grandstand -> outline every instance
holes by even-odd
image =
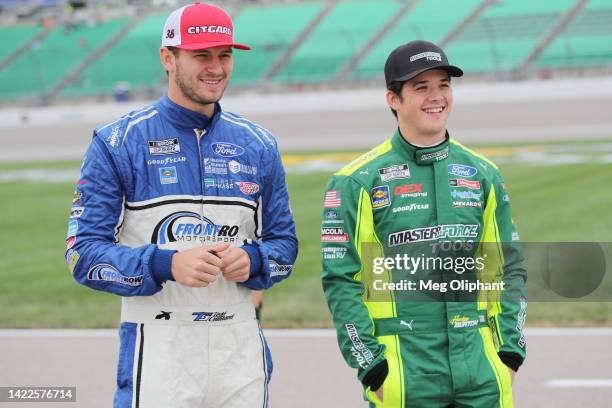
[[[610,73],[612,69],[612,0],[460,0],[272,0],[258,1],[234,0],[220,3],[234,16],[237,41],[252,45],[252,51],[236,52],[232,85],[234,90],[262,87],[277,89],[301,87],[352,87],[380,83],[384,61],[391,50],[398,45],[414,39],[425,39],[443,45],[453,63],[462,67],[468,76],[483,80],[495,79],[514,80],[527,76],[580,74],[585,68],[591,73]],[[0,103],[37,103],[90,96],[111,95],[119,88],[128,89],[135,96],[151,97],[163,89],[166,77],[159,63],[158,51],[161,27],[172,6],[162,4],[156,8],[145,2],[122,3],[101,7],[99,2],[92,2],[94,9],[66,15],[65,2],[52,1],[57,6],[53,15],[46,6],[44,17],[37,9],[22,17],[17,11],[0,30],[0,34],[9,41],[0,53]],[[3,8],[1,17],[11,12]]]
[[[569,11],[576,0],[535,1],[531,0],[514,0],[497,2],[488,7],[478,18],[447,45],[446,50],[450,60],[472,74],[499,71],[508,71],[519,67],[531,50],[537,46],[539,42],[562,16]]]
[[[442,44],[447,35],[482,4],[482,0],[469,0],[449,2],[448,0],[430,0],[417,2],[413,8],[382,38],[360,62],[350,75],[354,79],[369,79],[379,77],[383,69],[386,58],[392,50],[400,44],[417,39],[424,39],[438,44]]]
[[[108,22],[100,22],[91,26],[84,24],[73,26],[58,26],[39,42],[35,42],[26,51],[22,53],[0,71],[0,99],[5,100],[24,95],[32,95],[44,98],[53,85],[62,79],[70,69],[78,64],[90,53],[95,50],[127,23],[127,19],[116,19]]]
[[[567,26],[541,55],[536,62],[537,68],[566,69],[603,66],[612,64],[612,0],[591,0],[584,8]]]
[[[146,90],[153,87],[162,80],[164,73],[159,61],[159,46],[161,35],[161,29],[167,16],[167,12],[158,12],[149,15],[143,19],[117,43],[86,69],[82,73],[75,81],[63,90],[63,95],[110,94],[118,83],[126,83],[136,90]]]
[[[42,27],[30,24],[25,25],[21,25],[10,27],[0,27],[0,36],[6,42],[0,52],[0,61],[3,61],[21,47],[28,43],[42,31]]]
[[[236,19],[235,24],[238,42],[249,44],[253,49],[247,53],[234,53],[235,65],[232,83],[239,86],[256,84],[280,57],[287,51],[300,35],[323,9],[323,4],[319,2],[304,2],[295,4],[282,4],[254,5],[244,8]]]
[[[390,0],[375,0],[371,1],[346,1],[337,3],[329,14],[310,35],[274,79],[279,82],[318,82],[328,80],[333,76],[346,60],[359,51],[367,41],[399,8],[398,2]]]

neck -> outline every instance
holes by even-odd
[[[400,132],[403,138],[409,143],[416,146],[421,147],[427,147],[434,146],[438,144],[443,142],[446,138],[446,129],[441,130],[440,132],[429,134],[425,134],[416,132],[409,127],[404,126],[403,127],[401,123],[399,126]]]
[[[201,104],[193,101],[185,97],[182,92],[175,87],[170,86],[168,89],[168,98],[173,102],[185,108],[198,113],[211,117],[213,116],[215,104],[214,103],[206,104]]]

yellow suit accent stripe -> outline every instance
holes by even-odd
[[[504,365],[497,355],[497,352],[493,343],[492,335],[489,328],[484,327],[479,329],[478,329],[482,339],[485,354],[494,373],[496,378],[499,391],[499,408],[512,408],[514,407],[513,403],[511,379],[508,367]]]
[[[472,150],[466,147],[454,139],[451,138],[449,142],[457,146],[458,146],[471,154],[483,160],[492,166],[493,168],[498,169],[498,166],[493,162],[484,156],[479,154]]]
[[[489,282],[498,281],[503,278],[503,269],[504,259],[496,216],[497,202],[495,188],[491,187],[487,200],[483,217],[483,230],[481,240],[481,246],[479,250],[480,256],[484,256],[486,260],[486,266],[484,270],[480,272],[480,279]],[[487,316],[495,318],[495,334],[498,340],[498,346],[501,346],[504,342],[498,320],[498,316],[502,309],[500,291],[488,291],[479,294],[478,303],[478,310],[487,310]]]
[[[356,159],[340,170],[336,175],[340,175],[349,176],[364,165],[370,162],[375,159],[381,155],[386,153],[392,149],[391,140],[389,139],[369,151]]]

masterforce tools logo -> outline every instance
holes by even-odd
[[[442,62],[441,56],[439,53],[435,52],[424,52],[422,53],[416,54],[411,56],[410,58],[410,62],[413,62],[419,59],[426,58],[428,61],[433,60]]]
[[[444,149],[436,152],[429,153],[425,153],[420,156],[420,160],[423,161],[433,160],[437,161],[441,161],[447,158],[449,154],[448,151],[448,146]]]
[[[352,323],[346,323],[345,326],[348,336],[352,343],[351,352],[353,356],[357,361],[361,368],[366,368],[373,361],[374,357],[371,351],[364,345],[359,336],[355,327]]]
[[[233,243],[237,241],[237,235],[240,228],[236,225],[217,224],[205,217],[193,212],[183,211],[179,211],[171,214],[165,217],[158,223],[153,232],[151,239],[151,243],[162,245],[175,242],[184,242],[199,241],[204,243],[225,242]]]
[[[189,34],[214,33],[226,34],[227,35],[232,35],[232,31],[229,27],[223,26],[218,26],[212,25],[210,26],[189,26],[187,30],[188,35]]]
[[[131,276],[124,276],[113,266],[109,264],[99,264],[88,270],[87,279],[91,281],[101,281],[114,282],[125,285],[132,286],[140,286],[143,282],[143,275]]]
[[[478,224],[472,224],[468,225],[464,224],[446,224],[432,227],[411,229],[397,232],[390,234],[388,240],[388,246],[391,247],[407,244],[414,242],[430,241],[445,238],[476,238],[478,235]]]

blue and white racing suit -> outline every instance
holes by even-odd
[[[297,240],[286,187],[284,170],[275,140],[268,131],[245,119],[222,110],[217,103],[212,118],[184,108],[164,96],[158,102],[97,129],[85,157],[73,201],[68,229],[66,258],[69,268],[78,282],[93,288],[122,296],[119,361],[115,407],[254,407],[267,405],[267,385],[271,371],[271,357],[255,317],[249,289],[265,289],[289,276],[297,254]],[[171,274],[171,260],[174,252],[223,241],[246,249],[251,261],[251,275],[245,283],[237,284],[220,277],[206,288],[188,288],[174,281]]]

